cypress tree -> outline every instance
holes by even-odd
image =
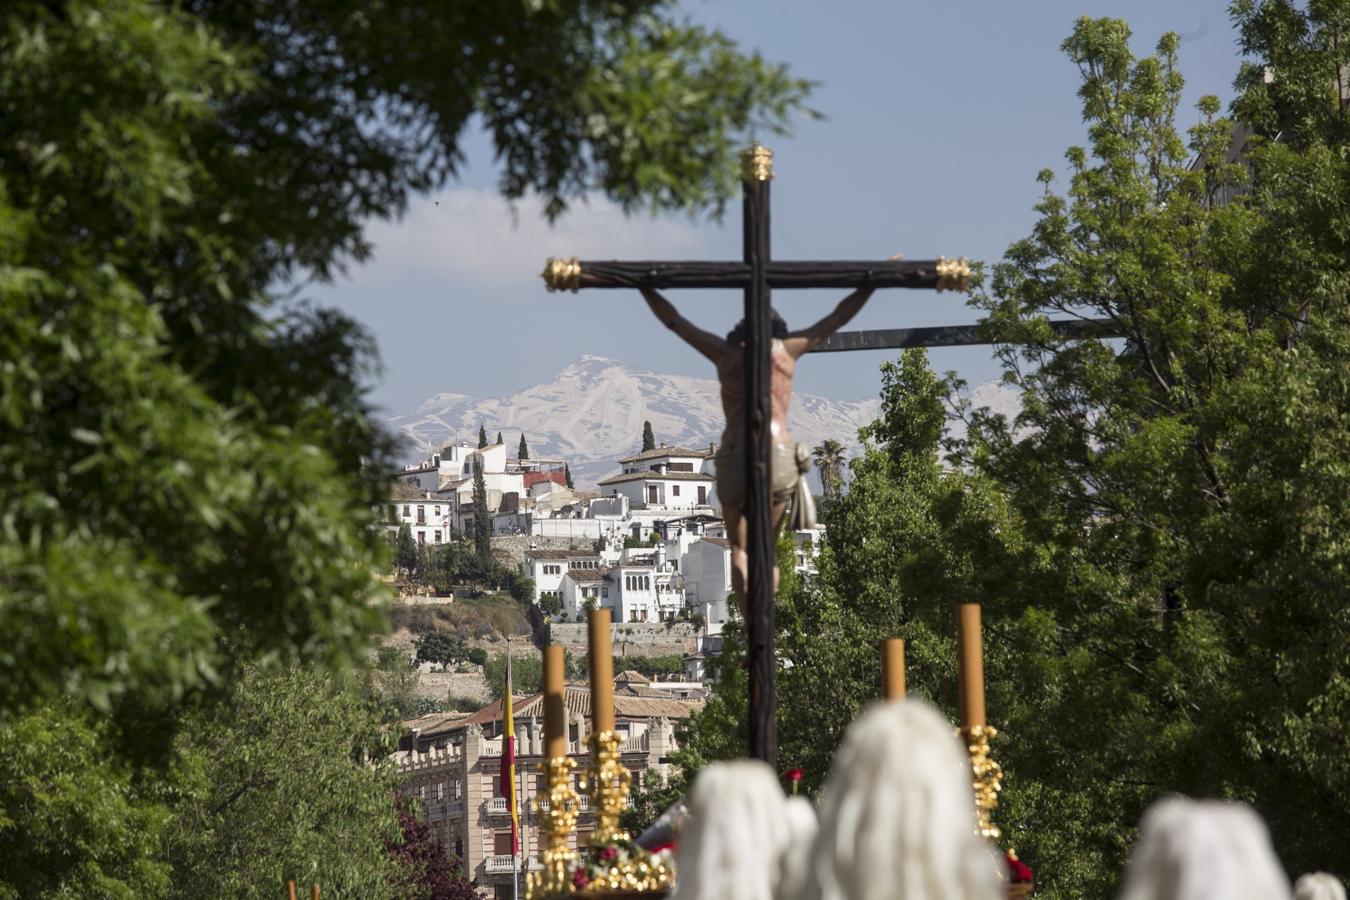
[[[487,446],[487,439],[485,430],[483,425],[480,423],[478,442],[478,449],[482,449]]]
[[[496,444],[504,444],[503,434],[499,431],[496,437]]]
[[[642,452],[653,450],[656,446],[654,435],[650,421],[644,421],[644,426],[642,438]]]
[[[478,457],[475,464],[472,496],[474,507],[474,532],[473,536],[476,554],[485,569],[492,562],[491,548],[491,521],[487,505],[487,498],[482,459]]]
[[[529,460],[529,453],[524,433],[522,431],[518,451],[518,460]]]
[[[566,487],[570,489],[574,488],[573,480],[570,471],[570,467],[565,463],[564,469],[565,483]]]

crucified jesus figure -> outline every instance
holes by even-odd
[[[653,312],[662,322],[717,367],[726,422],[722,443],[716,454],[716,484],[731,547],[732,585],[741,616],[745,616],[744,593],[748,569],[746,546],[748,539],[745,515],[745,455],[742,425],[746,405],[744,367],[748,326],[743,319],[724,339],[698,328],[677,313],[673,305],[653,289],[642,289],[642,293]],[[864,287],[851,293],[828,315],[805,330],[789,332],[782,318],[773,312],[771,355],[771,471],[772,519],[775,535],[781,526],[791,500],[797,527],[807,528],[814,524],[814,505],[805,480],[811,461],[810,451],[802,444],[793,444],[788,433],[787,416],[797,359],[850,321],[860,311],[874,290]],[[779,571],[773,567],[774,589],[778,589]]]

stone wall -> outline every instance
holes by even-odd
[[[616,658],[626,656],[650,657],[693,653],[696,648],[696,629],[691,623],[680,622],[671,624],[661,623],[615,623],[612,628],[613,651]],[[549,625],[549,641],[562,645],[578,657],[588,650],[586,623],[554,623]]]
[[[480,700],[485,706],[491,698],[485,676],[479,671],[465,673],[419,672],[418,695],[443,701],[449,695]]]
[[[544,549],[570,550],[575,549],[590,551],[593,547],[593,539],[557,537],[549,537],[534,535],[507,535],[492,537],[491,542],[494,557],[504,564],[518,568],[524,563],[524,554],[532,545]]]

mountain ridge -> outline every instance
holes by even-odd
[[[410,440],[410,452],[420,458],[449,443],[461,441],[476,444],[480,423],[491,436],[500,430],[511,449],[523,429],[532,457],[567,459],[576,485],[585,488],[620,470],[616,460],[640,449],[644,421],[651,421],[658,443],[699,449],[720,441],[723,423],[719,386],[716,379],[658,373],[636,365],[593,354],[584,354],[549,380],[508,396],[481,399],[457,392],[439,392],[407,412],[387,420]],[[852,457],[859,449],[857,430],[877,418],[880,408],[879,398],[840,402],[814,394],[794,393],[788,424],[794,439],[813,447],[829,437],[843,443]],[[998,400],[1009,391],[991,383],[975,388],[976,401]]]

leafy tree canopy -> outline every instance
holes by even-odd
[[[438,630],[425,633],[416,637],[416,659],[418,663],[427,662],[447,666],[468,658],[468,648],[463,639],[452,633]]]
[[[219,685],[237,660],[284,655],[348,666],[381,624],[371,576],[386,551],[369,521],[386,489],[391,445],[368,413],[364,392],[375,354],[355,324],[336,313],[275,301],[273,290],[328,276],[369,254],[362,224],[401,213],[412,194],[441,186],[458,172],[460,139],[470,117],[478,115],[495,139],[505,195],[543,195],[551,217],[584,192],[598,191],[627,208],[716,209],[735,189],[734,150],[750,130],[778,131],[801,106],[810,86],[711,31],[680,23],[669,3],[417,4],[375,14],[320,0],[299,3],[123,0],[62,3],[15,0],[0,23],[0,107],[7,137],[0,149],[0,357],[9,362],[0,373],[0,632],[0,716],[68,691],[124,722]]]
[[[878,690],[877,638],[906,638],[910,691],[933,700],[956,719],[952,603],[976,598],[984,604],[989,715],[1003,733],[993,748],[1007,775],[998,820],[1038,875],[1038,894],[1050,897],[1108,896],[1120,876],[1140,813],[1168,792],[1247,800],[1268,820],[1287,870],[1350,869],[1342,834],[1350,830],[1350,688],[1350,621],[1345,610],[1350,457],[1345,372],[1350,371],[1350,157],[1334,73],[1345,64],[1344,4],[1240,3],[1233,10],[1243,45],[1256,59],[1241,71],[1235,111],[1256,127],[1240,166],[1226,163],[1233,128],[1207,97],[1186,136],[1176,126],[1181,88],[1175,35],[1164,35],[1153,56],[1134,57],[1123,21],[1080,19],[1063,49],[1079,67],[1088,144],[1069,150],[1067,187],[1058,193],[1049,171],[1033,234],[1012,246],[976,299],[1023,405],[1016,420],[963,408],[971,427],[946,470],[937,458],[949,385],[934,377],[916,352],[883,369],[882,416],[865,433],[865,454],[852,463],[851,491],[826,509],[828,531],[817,586],[778,598],[780,761],[806,770],[808,788],[817,789],[846,725]],[[717,693],[692,726],[685,765],[743,752],[744,678],[728,666]],[[1048,314],[1110,317],[1125,341],[1060,340],[1045,327]]]

